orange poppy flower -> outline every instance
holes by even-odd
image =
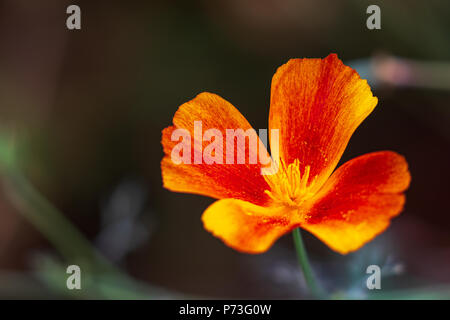
[[[334,171],[354,131],[376,106],[377,98],[373,96],[367,81],[360,78],[357,72],[342,63],[334,53],[323,59],[293,59],[279,68],[272,79],[269,124],[269,129],[279,129],[279,142],[280,164],[278,172],[272,175],[261,175],[262,163],[240,164],[173,163],[171,153],[178,142],[171,139],[175,129],[182,128],[193,134],[194,121],[202,121],[203,130],[214,128],[223,133],[228,129],[251,129],[250,125],[242,114],[231,104],[215,94],[202,93],[192,100],[180,106],[173,119],[173,125],[162,131],[162,143],[165,154],[161,166],[164,187],[172,191],[199,194],[219,199],[203,212],[202,220],[205,228],[232,248],[245,253],[261,253],[267,251],[279,237],[297,227],[305,229],[319,238],[332,249],[342,254],[356,250],[385,230],[393,217],[400,213],[405,202],[404,192],[409,186],[410,176],[406,159],[393,151],[383,151],[366,154],[349,161]],[[192,147],[192,159],[203,151],[194,143]],[[199,146],[204,148],[208,143],[204,141]]]

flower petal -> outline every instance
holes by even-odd
[[[311,178],[318,177],[315,186],[318,190],[334,170],[351,136],[358,126],[371,112],[377,104],[377,98],[373,96],[366,80],[362,80],[354,70],[342,63],[334,53],[323,59],[293,59],[278,69],[272,80],[269,129],[280,129],[280,156],[288,165],[297,159],[301,162],[301,173],[309,165]]]
[[[234,154],[235,164],[226,164],[226,129],[241,129],[245,131],[252,128],[243,115],[231,104],[215,94],[207,93],[202,93],[192,100],[180,106],[173,119],[174,125],[163,130],[162,137],[162,143],[165,155],[161,163],[161,168],[164,187],[172,191],[200,194],[220,199],[225,198],[233,198],[240,199],[261,205],[267,204],[270,199],[264,191],[269,188],[261,173],[261,166],[258,161],[254,164],[250,164],[249,158],[250,154],[254,155],[258,151],[249,147],[248,142],[244,151],[246,156],[245,164],[237,164],[237,157],[238,147],[233,150]],[[194,132],[194,121],[201,121],[202,125],[201,131],[205,133],[208,129],[217,129],[224,139],[220,149],[215,151],[222,155],[223,164],[213,163],[208,165],[203,159],[200,164],[195,164],[195,155],[202,157],[202,151],[214,140],[204,141],[201,148],[194,141],[199,141]],[[172,161],[171,155],[175,145],[186,142],[172,141],[171,137],[176,129],[186,129],[190,136],[187,147],[190,151],[190,164],[181,163],[177,164]],[[255,143],[261,154],[267,155],[267,150],[259,143]],[[256,136],[257,142],[261,141]],[[242,135],[237,132],[237,136]]]
[[[339,253],[344,254],[358,249],[388,227],[391,218],[399,214],[403,208],[405,197],[402,193],[409,187],[410,177],[406,160],[399,154],[387,151],[366,154],[349,161],[343,165],[333,174],[313,200],[312,206],[308,213],[308,217],[302,227],[314,234],[331,248]]]
[[[246,253],[262,253],[268,250],[279,237],[293,229],[295,225],[292,221],[288,209],[281,207],[268,208],[255,205],[245,201],[230,199],[225,199],[214,202],[203,214],[202,219],[205,229],[209,231],[224,241],[224,243],[238,251]]]

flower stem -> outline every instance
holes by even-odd
[[[304,277],[308,287],[313,297],[318,298],[318,299],[323,298],[323,293],[321,289],[318,285],[315,279],[308,257],[301,235],[300,228],[295,228],[293,231],[293,235],[297,256],[298,262],[303,272]]]

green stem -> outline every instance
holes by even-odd
[[[12,202],[20,211],[50,242],[65,259],[66,261],[71,262],[82,263],[91,269],[101,261],[101,266],[109,270],[110,264],[100,255],[99,255],[86,238],[52,205],[41,195],[21,173],[13,168],[5,174],[5,183],[9,197]]]
[[[315,279],[308,257],[301,235],[300,228],[295,228],[293,231],[293,235],[297,256],[298,262],[303,272],[304,277],[309,289],[310,289],[312,295],[316,298],[322,298],[323,294],[321,289],[318,285]]]

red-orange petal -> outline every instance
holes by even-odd
[[[165,155],[161,163],[161,168],[164,187],[172,191],[205,195],[218,199],[227,198],[233,198],[248,201],[260,205],[268,203],[269,199],[264,190],[269,189],[261,173],[261,166],[259,161],[254,164],[250,164],[249,155],[258,151],[250,148],[247,143],[245,150],[246,158],[245,164],[237,164],[237,147],[234,151],[235,164],[226,164],[226,129],[241,129],[245,131],[252,128],[243,115],[231,104],[215,94],[207,93],[201,93],[194,99],[180,106],[173,118],[174,125],[163,130],[162,137],[162,143]],[[194,141],[194,121],[202,121],[202,133],[210,129],[217,129],[223,135],[223,159],[223,164],[207,164],[204,160],[199,164],[194,163],[195,154],[202,156],[202,150],[197,149]],[[190,134],[191,164],[175,164],[171,158],[172,150],[181,141],[172,141],[171,137],[175,129],[186,129]],[[203,141],[202,149],[204,150],[212,141]],[[262,145],[261,154],[267,155],[266,149]]]
[[[402,193],[409,187],[410,177],[406,160],[399,154],[388,151],[382,151],[364,155],[349,161],[343,165],[333,174],[313,200],[313,204],[307,215],[308,217],[302,227],[314,234],[331,248],[339,253],[344,254],[358,249],[377,235],[385,230],[389,224],[391,218],[399,214],[403,208],[405,197]]]
[[[323,59],[293,59],[279,68],[273,77],[271,91],[271,101],[269,121],[269,129],[280,129],[280,157],[288,164],[292,163],[295,159],[299,159],[301,164],[300,168],[303,173],[306,166],[310,166],[310,177],[317,177],[315,186],[319,188],[331,174],[336,166],[351,136],[358,126],[371,112],[377,104],[377,98],[373,96],[366,80],[362,80],[354,70],[342,63],[334,53]],[[270,141],[272,149],[274,141]]]
[[[202,219],[204,228],[220,239],[227,245],[240,252],[256,254],[266,252],[278,238],[291,230],[295,227],[287,208],[281,207],[261,207],[245,201],[230,199],[225,199],[214,202],[203,214]]]

